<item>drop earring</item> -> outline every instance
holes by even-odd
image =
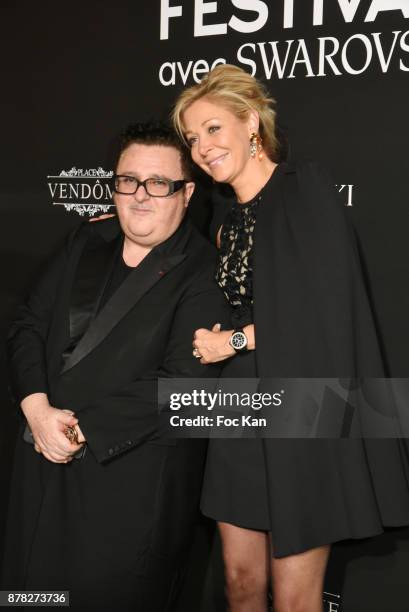
[[[255,158],[257,152],[258,146],[258,138],[256,133],[254,132],[253,132],[250,137],[250,156],[253,158]]]
[[[250,156],[254,159],[258,153],[258,158],[260,162],[263,158],[262,144],[262,140],[260,136],[254,132],[253,132],[250,137]]]

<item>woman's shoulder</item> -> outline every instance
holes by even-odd
[[[305,207],[316,210],[321,208],[336,210],[342,209],[342,205],[336,185],[335,181],[329,168],[324,164],[316,160],[310,159],[299,159],[292,161],[282,163],[282,172],[285,178],[284,183],[284,188],[288,197]]]
[[[324,235],[332,246],[351,238],[352,224],[330,169],[319,161],[308,159],[302,159],[288,164],[286,169],[287,179],[284,183],[284,206],[287,217],[291,219],[293,226],[299,228],[300,235],[306,233],[320,237],[319,240],[324,240]]]
[[[330,169],[324,164],[317,160],[308,158],[300,158],[282,162],[280,164],[281,171],[285,175],[294,175],[298,181],[310,182],[319,181],[333,184]]]
[[[192,223],[187,220],[189,224],[189,238],[187,246],[187,250],[191,258],[197,259],[207,263],[216,261],[217,255],[217,250],[214,244],[197,229]]]
[[[217,245],[217,237],[223,224],[225,224],[230,215],[233,204],[236,201],[233,190],[227,185],[223,184],[215,184],[211,193],[211,197],[210,197],[212,209],[212,215],[209,227],[209,237],[213,244]]]

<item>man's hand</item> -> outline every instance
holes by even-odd
[[[213,326],[212,330],[208,330],[203,328],[197,330],[194,334],[193,346],[201,356],[200,363],[205,364],[215,363],[231,357],[236,354],[234,350],[229,344],[229,340],[233,331],[221,331],[219,322]]]
[[[79,425],[77,423],[76,428],[76,429],[78,433],[78,440],[80,444],[85,443],[86,441],[85,437],[82,432]]]
[[[110,218],[116,216],[114,213],[107,213],[94,217],[93,217],[89,219],[89,222],[95,222],[100,221],[104,219]]]
[[[21,409],[26,417],[34,438],[34,447],[36,451],[42,453],[46,459],[55,463],[67,463],[72,460],[74,454],[81,449],[82,444],[72,444],[66,437],[64,432],[68,426],[74,427],[79,422],[71,411],[58,409],[51,406],[48,401],[47,395],[43,393],[35,393],[25,397],[21,404]]]

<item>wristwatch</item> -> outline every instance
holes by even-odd
[[[246,336],[242,328],[236,328],[233,332],[229,340],[229,344],[237,353],[241,352],[245,352],[247,350],[248,341]]]

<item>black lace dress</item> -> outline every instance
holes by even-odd
[[[265,465],[262,441],[258,439],[242,439],[216,439],[210,440],[202,494],[201,507],[203,514],[218,521],[226,522],[242,527],[266,531],[270,529]],[[253,290],[252,281],[254,232],[258,205],[262,196],[260,193],[248,203],[242,204],[234,202],[230,211],[224,221],[221,237],[219,262],[215,277],[232,307],[231,325],[232,329],[253,323]],[[227,362],[223,370],[223,378],[248,378],[257,377],[255,351],[249,351],[235,356]]]
[[[216,273],[216,279],[233,309],[232,318],[232,328],[241,327],[252,322],[252,306],[253,290],[252,286],[253,248],[253,242],[257,208],[261,195],[246,204],[234,203],[222,230],[219,259],[219,263]]]

